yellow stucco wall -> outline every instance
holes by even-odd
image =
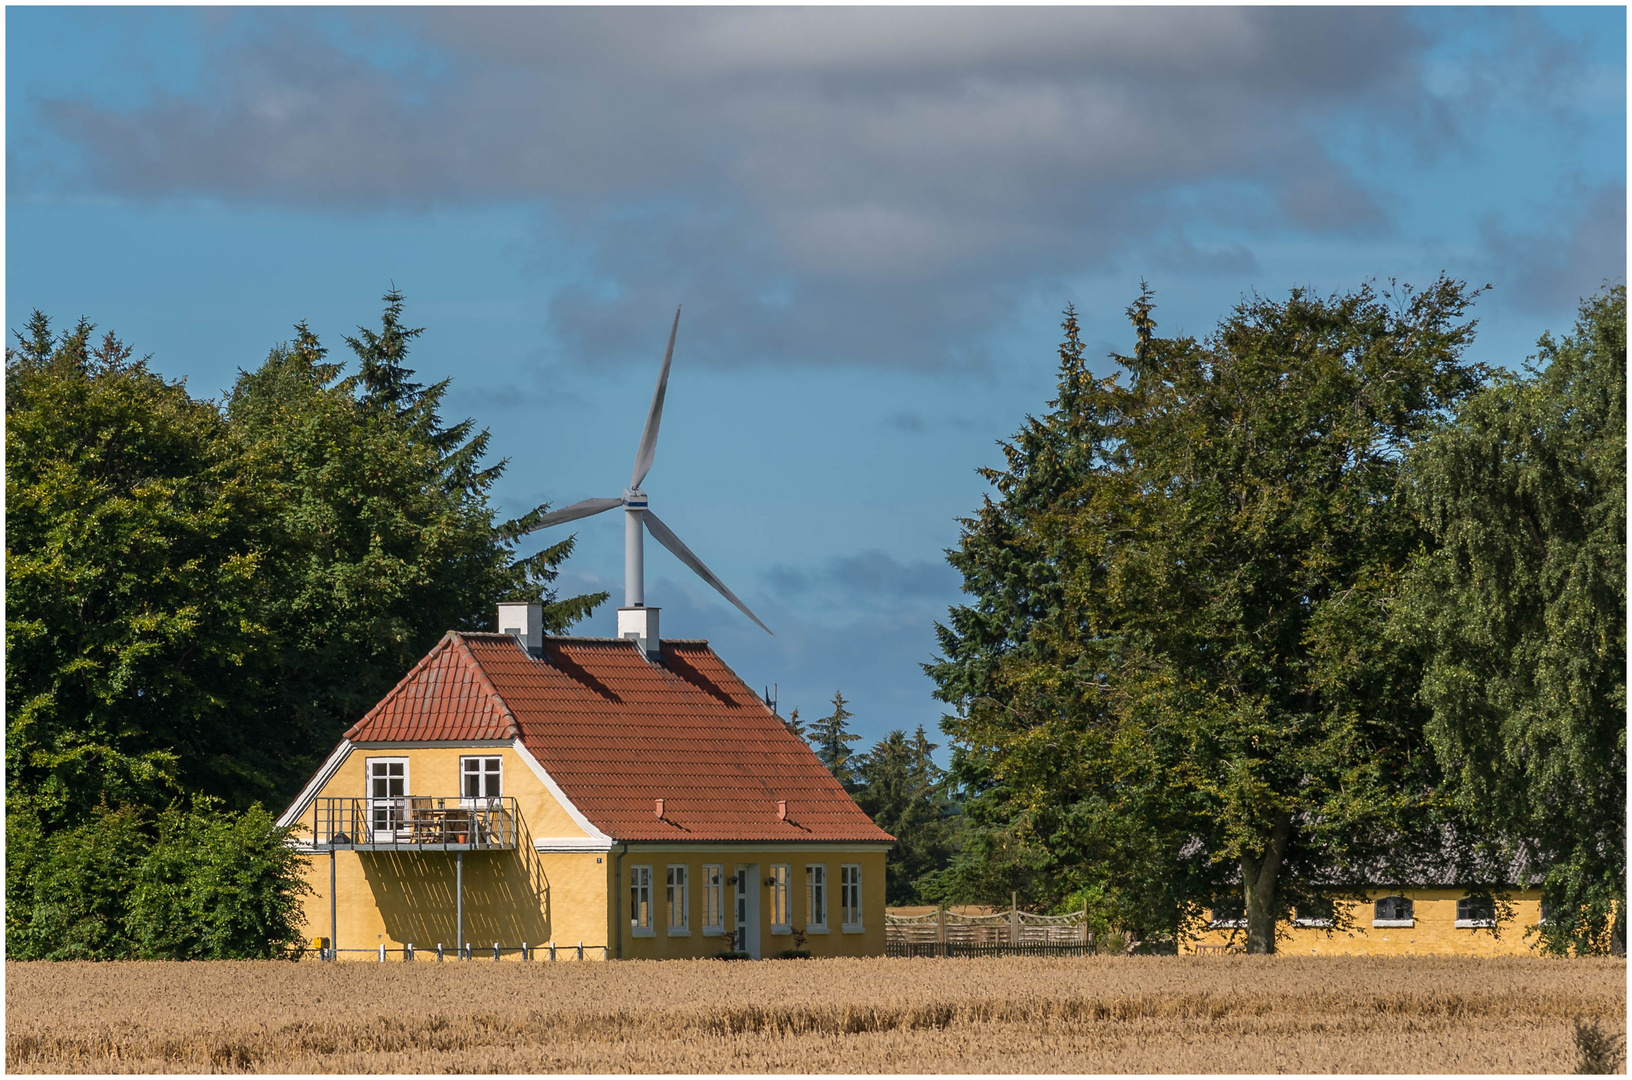
[[[353,748],[316,796],[358,798],[366,796],[366,760],[372,757],[407,758],[409,796],[456,799],[459,793],[459,758],[470,754],[503,758],[503,794],[515,799],[520,822],[517,850],[463,852],[463,938],[477,949],[556,944],[558,957],[573,956],[582,941],[587,960],[618,955],[620,935],[624,958],[709,957],[729,948],[734,927],[734,889],[725,887],[725,935],[704,934],[702,866],[720,863],[727,878],[742,864],[756,864],[760,907],[760,951],[765,958],[796,946],[791,934],[772,933],[770,891],[763,883],[773,864],[789,864],[793,926],[807,927],[805,867],[816,862],[827,865],[830,932],[808,934],[804,948],[819,956],[882,955],[884,948],[884,853],[882,849],[848,850],[717,845],[639,850],[638,844],[621,858],[621,882],[618,851],[536,852],[534,840],[583,840],[587,835],[512,746]],[[339,851],[333,855],[335,943],[343,950],[399,950],[409,942],[424,956],[442,942],[451,957],[456,939],[454,852],[405,850],[386,852]],[[313,891],[304,901],[306,937],[331,937],[330,854],[318,853],[306,859],[304,874]],[[652,866],[654,936],[637,938],[630,929],[628,906],[631,867]],[[668,934],[664,881],[669,864],[687,865],[691,920],[689,935]],[[862,866],[863,931],[846,934],[839,925],[841,865]],[[310,809],[295,833],[309,835]],[[342,959],[367,959],[363,953],[342,952]]]
[[[1335,907],[1348,913],[1353,924],[1343,929],[1295,926],[1286,921],[1278,926],[1276,949],[1288,954],[1363,955],[1416,954],[1425,953],[1483,956],[1526,955],[1532,953],[1535,937],[1525,933],[1540,921],[1540,889],[1513,890],[1506,894],[1514,915],[1495,929],[1456,927],[1457,902],[1470,894],[1462,889],[1397,888],[1369,890],[1366,903],[1338,902]],[[1373,927],[1374,901],[1385,896],[1403,896],[1413,901],[1413,925],[1409,927]],[[1206,929],[1181,950],[1192,953],[1196,945],[1244,944],[1245,930]]]
[[[532,842],[540,838],[584,839],[587,835],[512,746],[354,747],[317,796],[361,798],[366,794],[367,759],[374,757],[408,758],[408,791],[411,796],[458,799],[461,756],[500,756],[505,795],[515,799],[519,822],[518,848],[510,851],[468,851],[462,854],[464,938],[478,949],[497,941],[506,946],[584,943],[597,959],[607,940],[607,855],[603,852],[537,853]],[[456,854],[447,851],[339,852],[334,855],[336,941],[341,949],[400,949],[406,942],[429,951],[440,941],[451,951],[458,938],[455,915]],[[330,856],[322,852],[306,860],[305,877],[314,890],[304,903],[307,937],[330,937]],[[295,832],[309,835],[310,810]]]
[[[759,897],[759,946],[761,958],[773,958],[783,951],[799,947],[816,956],[880,956],[885,952],[885,850],[813,846],[801,848],[748,845],[708,845],[695,848],[632,845],[613,871],[621,876],[618,917],[621,921],[624,958],[657,959],[713,956],[729,948],[735,923],[735,888],[724,886],[724,935],[704,933],[703,866],[721,865],[727,880],[742,866],[756,867],[752,884]],[[789,866],[791,927],[807,930],[805,944],[798,946],[792,933],[775,932],[772,925],[772,889],[765,883],[778,863]],[[630,887],[635,866],[649,866],[652,871],[652,935],[637,935],[630,923]],[[667,868],[672,865],[686,865],[689,896],[688,933],[671,934],[668,927]],[[860,865],[863,919],[861,932],[845,932],[841,926],[840,887],[842,865]],[[826,865],[828,924],[827,933],[808,932],[809,921],[806,867],[815,864]]]

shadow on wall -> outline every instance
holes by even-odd
[[[516,850],[464,852],[463,887],[464,940],[480,945],[495,942],[511,947],[524,943],[546,943],[552,939],[548,884],[526,828],[522,826]],[[361,852],[360,863],[389,938],[429,948],[440,942],[451,947],[458,937],[455,926],[455,854],[450,852],[401,853],[391,852]]]

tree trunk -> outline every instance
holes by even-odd
[[[1245,912],[1247,924],[1247,953],[1252,954],[1269,954],[1275,951],[1275,923],[1278,874],[1291,834],[1291,813],[1283,813],[1276,818],[1266,849],[1259,856],[1243,855],[1241,861]]]

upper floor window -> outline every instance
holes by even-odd
[[[790,867],[786,864],[777,864],[772,866],[770,879],[771,893],[772,932],[791,933],[790,878]]]
[[[648,865],[631,866],[630,918],[632,930],[636,935],[653,933],[651,905],[651,880],[652,868]]]
[[[806,915],[807,930],[827,932],[827,884],[825,874],[826,869],[825,864],[811,864],[806,867],[807,878]]]
[[[466,799],[495,798],[502,795],[502,758],[497,756],[461,757],[461,793]]]
[[[668,929],[671,933],[686,932],[689,928],[689,908],[688,867],[684,865],[670,865],[667,869],[666,898],[668,918]]]
[[[841,867],[841,916],[843,928],[849,930],[860,930],[863,922],[861,892],[861,868],[859,864],[846,864]]]
[[[1457,902],[1457,911],[1456,926],[1463,928],[1493,927],[1495,923],[1495,905],[1491,897],[1475,895],[1466,897]]]
[[[1375,901],[1373,926],[1411,925],[1414,919],[1413,902],[1408,898],[1396,895],[1381,898]]]

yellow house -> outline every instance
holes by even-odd
[[[861,811],[800,738],[701,641],[664,640],[648,653],[640,640],[544,637],[537,606],[504,605],[500,626],[524,624],[519,634],[448,633],[343,739],[280,819],[307,859],[307,925],[341,956],[405,951],[502,957],[629,958],[707,957],[734,950],[759,959],[797,948],[818,956],[883,955],[885,851],[894,840]]]
[[[1543,917],[1539,887],[1501,889],[1494,894],[1440,884],[1373,888],[1366,891],[1366,901],[1334,901],[1330,911],[1297,912],[1277,926],[1276,950],[1287,954],[1346,955],[1438,954],[1494,956],[1531,954],[1537,940],[1531,931]],[[1181,951],[1190,952],[1244,945],[1246,924],[1239,911],[1207,911],[1207,928]]]

